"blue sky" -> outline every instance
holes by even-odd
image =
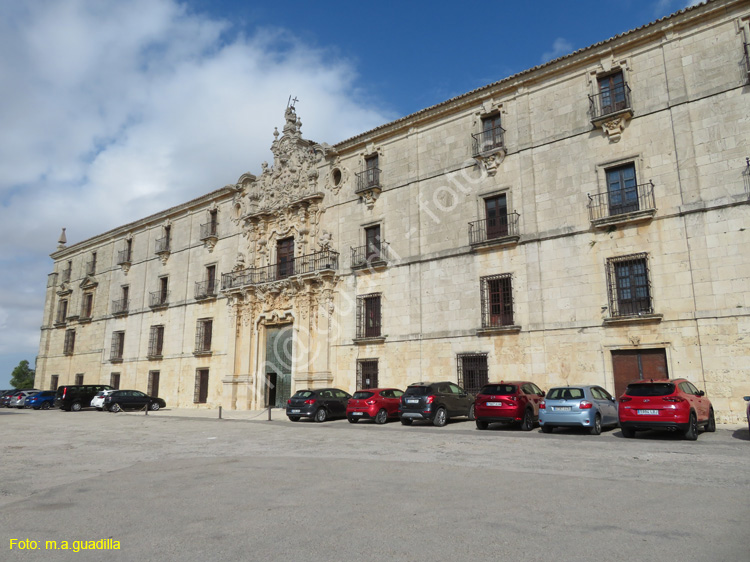
[[[70,244],[174,205],[233,182],[244,172],[258,172],[262,161],[269,159],[273,127],[281,125],[288,95],[295,95],[305,137],[329,144],[645,24],[685,7],[690,0],[573,1],[424,3],[298,2],[245,2],[237,0],[30,0],[26,2],[0,0],[0,86],[4,94],[0,115],[0,388],[7,387],[12,369],[25,357],[33,364],[38,348],[47,275],[60,229],[65,226]]]

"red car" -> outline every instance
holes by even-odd
[[[393,388],[385,388],[383,389],[365,389],[355,392],[353,396],[348,402],[346,413],[346,417],[350,423],[356,423],[361,419],[374,419],[376,424],[384,424],[390,418],[399,418],[398,412],[400,401],[403,391]]]
[[[681,432],[687,440],[697,440],[698,426],[703,426],[709,432],[714,432],[716,428],[714,413],[710,400],[690,382],[684,379],[633,380],[618,401],[618,415],[623,437],[632,438],[638,430],[658,429]]]
[[[487,428],[489,424],[494,422],[517,423],[523,431],[531,431],[539,416],[539,405],[546,393],[531,381],[502,381],[498,383],[490,383],[484,386],[476,397],[475,406],[475,417],[477,429],[483,430]]]

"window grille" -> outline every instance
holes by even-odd
[[[84,374],[80,373],[75,375],[75,385],[83,385],[84,383]]]
[[[197,324],[195,346],[195,352],[211,352],[212,334],[212,319],[200,319]]]
[[[125,331],[117,331],[113,333],[111,345],[110,361],[119,361],[123,359]]]
[[[114,389],[119,389],[120,387],[120,373],[111,373],[110,378],[110,386]]]
[[[649,276],[647,253],[630,255],[607,259],[607,272],[608,294],[610,310],[610,315],[614,317],[645,314],[653,313]]]
[[[68,329],[66,331],[64,343],[64,355],[71,355],[74,353],[75,341],[75,335],[76,337],[75,329]]]
[[[151,357],[161,357],[163,352],[164,329],[163,325],[150,326],[148,356]]]
[[[368,359],[366,360],[359,360],[357,363],[357,378],[356,387],[357,389],[378,388],[378,359]]]
[[[57,323],[65,323],[67,316],[67,311],[68,303],[67,299],[64,299],[59,302],[56,320]]]
[[[154,397],[158,397],[159,389],[159,385],[160,371],[149,371],[148,378],[147,395]]]
[[[362,295],[357,297],[356,338],[381,337],[382,320],[381,315],[381,293],[371,293],[373,294]]]
[[[457,362],[458,384],[467,391],[474,394],[478,393],[481,388],[488,383],[488,374],[487,353],[468,353],[457,355]]]
[[[513,325],[512,273],[483,277],[480,279],[481,291],[482,327],[487,328],[507,326]]]
[[[59,375],[52,375],[50,381],[50,390],[57,390],[57,388],[59,384]]]

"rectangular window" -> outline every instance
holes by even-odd
[[[378,292],[372,294],[357,296],[357,331],[356,338],[381,337],[381,296]]]
[[[366,250],[366,259],[368,263],[381,259],[381,244],[380,225],[374,225],[365,228]]]
[[[59,375],[52,375],[50,381],[50,390],[54,390],[56,391],[59,384]]]
[[[359,360],[357,363],[357,389],[378,388],[378,359],[368,359],[366,360]]]
[[[206,403],[207,401],[208,389],[209,369],[198,369],[196,372],[195,388],[194,395],[194,403]]]
[[[211,351],[212,337],[212,319],[199,319],[197,323],[195,346],[195,353],[207,353]]]
[[[507,326],[513,326],[512,274],[508,273],[494,276],[482,277],[480,281],[481,286],[482,324],[482,328],[489,328]]]
[[[66,267],[62,272],[62,282],[65,283],[70,282],[72,275],[72,261],[68,261]]]
[[[68,329],[65,334],[64,347],[64,355],[71,355],[74,353],[76,332],[75,329]]]
[[[167,226],[163,227],[163,237],[156,240],[156,253],[168,252],[172,249],[170,248],[171,242],[171,226]]]
[[[638,191],[634,164],[631,163],[626,165],[606,170],[606,175],[608,199],[609,211],[610,216],[633,212],[639,210]]]
[[[93,310],[93,302],[94,294],[89,292],[84,294],[83,297],[81,316],[84,319],[88,319],[92,318]]]
[[[68,299],[63,299],[59,301],[56,320],[56,323],[65,323],[67,317]]]
[[[96,252],[92,252],[91,259],[87,264],[87,275],[91,276],[95,274],[96,270],[97,260],[97,254]]]
[[[458,385],[462,387],[470,393],[477,394],[482,387],[488,383],[488,365],[486,353],[457,354],[457,361]]]
[[[611,317],[653,313],[652,308],[647,257],[646,253],[608,259],[607,264],[608,289]]]
[[[380,171],[379,166],[379,154],[375,154],[365,158],[365,162],[364,187],[372,187],[380,185],[379,176]]]
[[[114,389],[119,389],[120,387],[120,373],[114,373],[114,372],[110,374],[110,386]]]
[[[508,235],[508,215],[506,194],[500,195],[485,199],[485,211],[487,235],[488,240],[502,237]]]
[[[294,275],[294,238],[287,238],[277,241],[277,276],[280,279]]]
[[[164,331],[164,325],[156,325],[150,327],[149,338],[148,357],[153,358],[162,357],[163,353]]]
[[[503,135],[504,131],[501,125],[501,117],[499,113],[482,118],[482,129],[480,149],[483,152],[503,147]]]
[[[149,371],[148,377],[148,381],[147,394],[152,397],[158,397],[159,391],[159,385],[160,371]]]
[[[216,293],[216,265],[210,265],[206,267],[206,276],[207,290],[207,294],[212,295]]]
[[[75,385],[83,385],[84,383],[84,374],[80,373],[75,375]]]
[[[622,71],[598,78],[598,83],[600,99],[600,115],[604,115],[620,111],[629,107],[627,90]]]
[[[123,359],[124,347],[124,343],[125,331],[117,331],[113,332],[111,346],[110,361],[120,361]]]

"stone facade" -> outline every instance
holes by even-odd
[[[483,380],[531,379],[543,388],[566,383],[600,384],[615,393],[627,377],[663,375],[688,378],[711,397],[719,421],[737,421],[744,416],[743,394],[750,394],[750,207],[750,111],[748,53],[750,7],[740,0],[714,0],[432,107],[331,146],[304,140],[294,105],[287,108],[282,132],[274,131],[273,165],[195,200],[68,247],[61,242],[49,280],[37,371],[39,388],[72,382],[82,373],[85,382],[110,383],[112,373],[119,373],[119,387],[149,390],[158,371],[158,393],[172,406],[259,408],[300,388],[335,385],[350,392],[368,381],[401,388],[416,380],[451,379],[472,387]]]

